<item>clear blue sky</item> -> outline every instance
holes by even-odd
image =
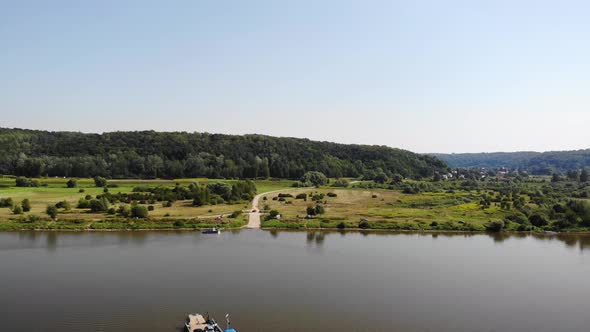
[[[387,145],[419,152],[457,152],[578,149],[590,147],[590,4],[586,1],[352,1],[340,0],[256,1],[189,0],[185,1],[0,1],[0,126],[92,132],[147,129],[219,132],[236,134],[257,133],[343,142]]]

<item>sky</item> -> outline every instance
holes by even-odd
[[[590,148],[590,41],[590,1],[499,0],[463,1],[300,0],[296,1],[257,0],[97,1],[0,1],[0,127],[95,132],[126,130],[180,131],[237,134],[253,133],[349,143],[386,145],[422,153],[433,152],[545,151]]]

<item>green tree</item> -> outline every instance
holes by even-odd
[[[69,179],[66,184],[68,188],[73,188],[77,187],[77,181],[74,179]]]
[[[46,213],[53,219],[55,219],[57,217],[58,209],[55,205],[48,205],[46,209]]]
[[[21,214],[23,213],[23,209],[20,205],[16,205],[13,209],[12,211],[13,213],[19,215],[17,214]]]
[[[553,173],[551,180],[551,182],[555,183],[561,181],[561,179],[559,175],[557,173]]]
[[[315,210],[316,214],[320,215],[325,213],[325,209],[322,204],[317,204],[315,208]]]
[[[97,177],[94,177],[94,182],[96,187],[103,187],[107,186],[107,179],[103,177],[99,176],[95,176]]]
[[[301,178],[301,182],[303,183],[312,185],[316,187],[319,187],[328,183],[328,180],[325,174],[321,172],[315,171],[309,171],[304,174]]]
[[[31,204],[29,199],[25,198],[21,203],[22,207],[22,210],[25,212],[29,212],[31,209]]]
[[[590,176],[588,170],[589,169],[584,168],[581,172],[579,178],[580,182],[588,182],[590,178]]]
[[[147,218],[149,213],[147,208],[145,206],[139,205],[133,205],[131,208],[131,217],[136,218]]]
[[[374,182],[376,183],[383,184],[387,182],[389,178],[388,177],[382,169],[378,169],[377,173],[373,179]]]

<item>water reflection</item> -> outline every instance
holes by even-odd
[[[280,239],[280,233],[305,233],[306,247],[311,248],[320,248],[326,245],[330,237],[335,236],[342,238],[349,236],[361,236],[365,238],[374,236],[395,238],[400,236],[407,237],[429,237],[434,240],[442,238],[470,238],[476,236],[489,237],[495,244],[502,244],[509,241],[531,238],[541,241],[562,242],[569,248],[577,248],[582,252],[590,249],[590,234],[556,234],[522,233],[484,233],[438,232],[434,233],[424,232],[396,232],[374,231],[324,230],[303,231],[299,230],[264,230],[269,233],[272,239]],[[62,247],[82,245],[102,246],[109,245],[128,246],[139,247],[144,246],[160,234],[171,234],[183,236],[190,236],[194,242],[200,242],[203,238],[193,232],[173,231],[162,232],[152,231],[144,231],[132,232],[128,231],[116,232],[68,232],[48,231],[44,232],[34,231],[17,232],[18,242],[10,244],[0,242],[0,249],[35,248],[45,248],[51,251],[55,251]],[[225,233],[231,236],[237,236],[246,230],[230,230]]]
[[[307,247],[323,247],[327,238],[338,235],[342,238],[349,236],[360,236],[365,237],[374,236],[385,237],[389,236],[420,237],[429,237],[433,239],[444,238],[470,238],[478,236],[489,237],[495,244],[501,244],[507,241],[531,238],[541,241],[552,241],[563,242],[568,248],[578,248],[582,251],[590,249],[590,234],[554,234],[532,233],[485,233],[463,232],[404,232],[374,231],[325,230],[302,231],[300,230],[268,230],[273,239],[279,238],[279,233],[306,233],[306,241]]]

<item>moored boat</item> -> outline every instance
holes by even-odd
[[[220,234],[221,230],[215,227],[210,229],[204,230],[203,229],[202,234]]]
[[[188,314],[185,324],[186,330],[189,332],[237,332],[236,330],[230,327],[229,315],[226,315],[226,319],[227,325],[225,330],[220,327],[216,321],[207,314],[206,313],[206,317],[198,313],[194,314]]]

